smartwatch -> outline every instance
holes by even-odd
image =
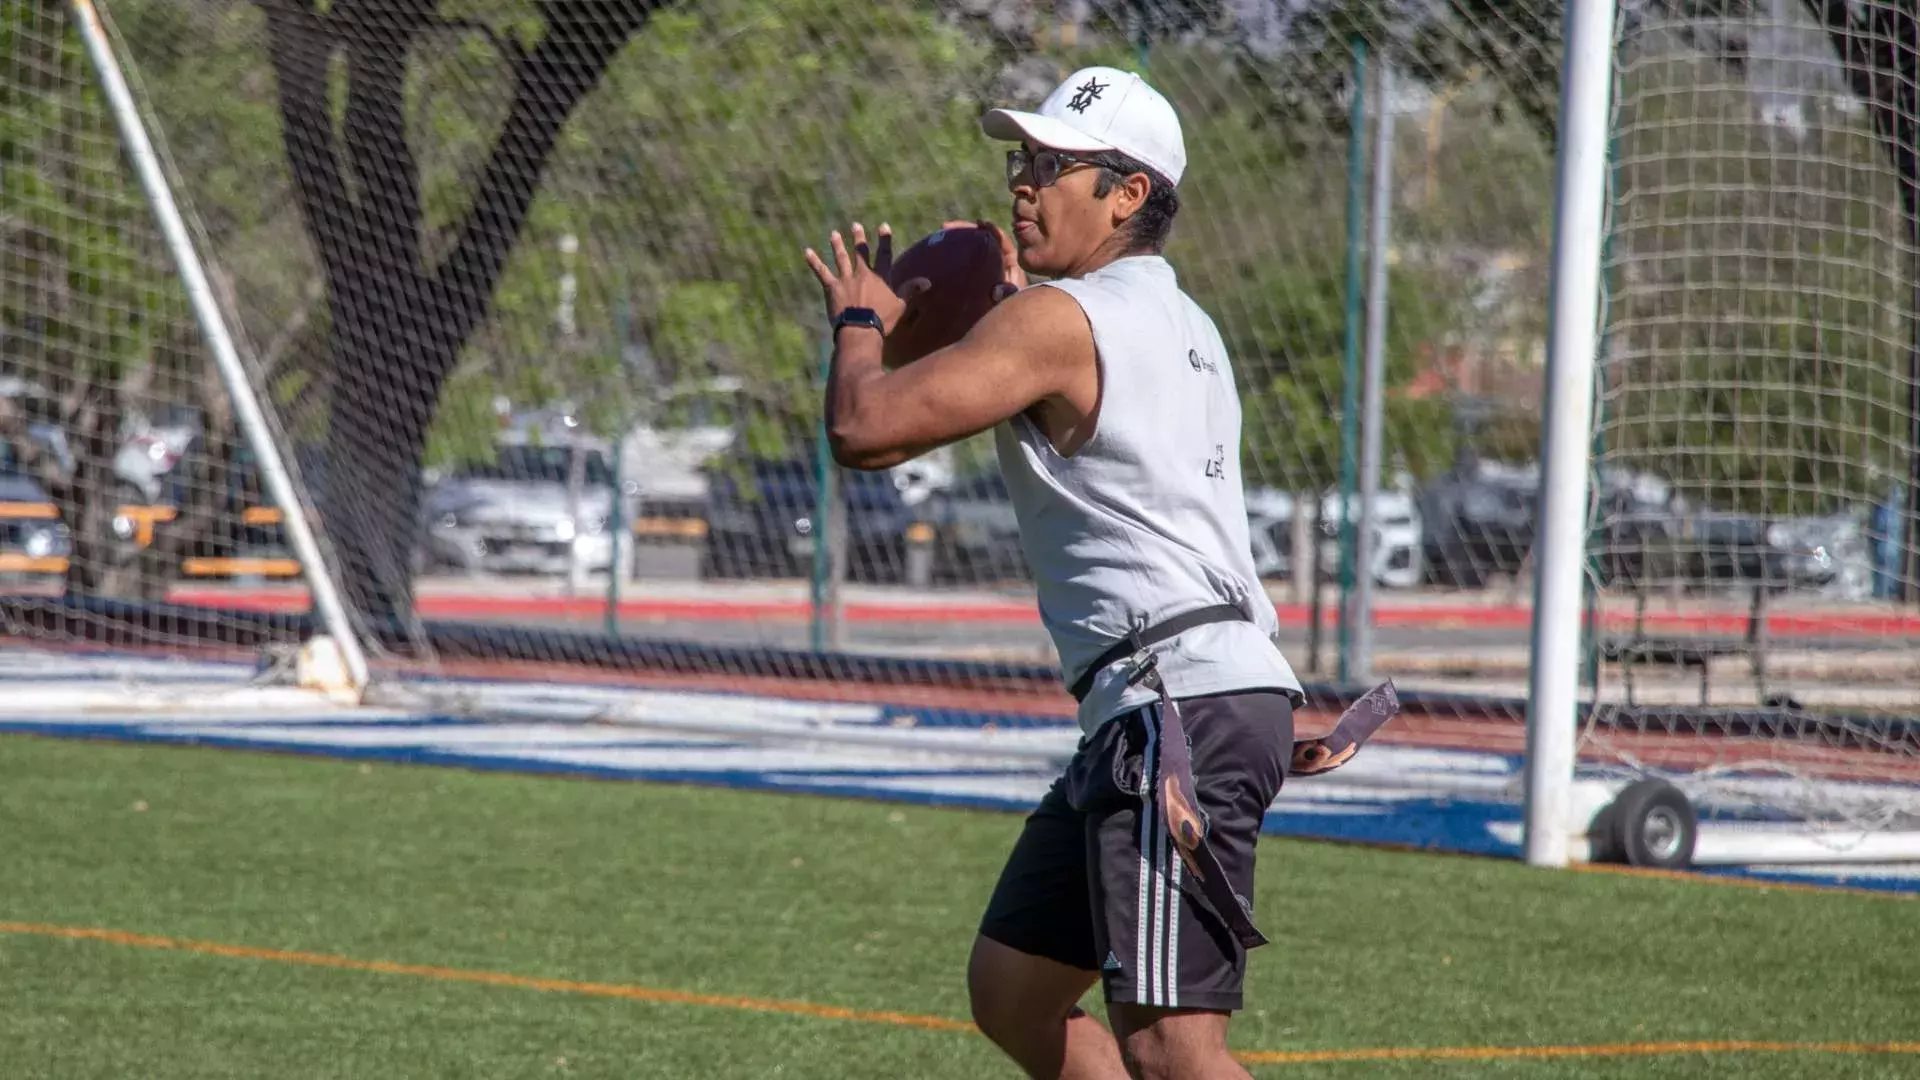
[[[861,307],[850,307],[843,310],[833,321],[833,337],[837,341],[840,330],[849,326],[870,328],[885,335],[884,323],[878,313],[872,309]]]

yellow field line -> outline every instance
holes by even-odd
[[[1542,1059],[1619,1056],[1655,1056],[1746,1053],[1920,1054],[1920,1042],[1797,1042],[1738,1040],[1714,1041],[1646,1042],[1605,1044],[1486,1047],[1392,1048],[1310,1051],[1268,1051],[1237,1054],[1244,1064],[1348,1063],[1365,1061]]]
[[[780,1014],[952,1032],[977,1032],[974,1024],[935,1015],[856,1009],[790,1000],[694,993],[633,985],[541,978],[486,971],[355,959],[338,955],[253,947],[135,933],[111,929],[0,921],[0,934],[102,942],[140,948],[557,993]],[[1575,1045],[1375,1048],[1238,1052],[1235,1057],[1247,1065],[1350,1063],[1381,1061],[1469,1061],[1630,1056],[1666,1056],[1743,1053],[1920,1054],[1920,1042],[1805,1042],[1727,1040],[1719,1041],[1647,1042]]]

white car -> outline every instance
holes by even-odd
[[[1378,493],[1373,514],[1374,547],[1372,565],[1373,581],[1385,588],[1415,588],[1423,581],[1422,522],[1416,500],[1405,490],[1391,490]],[[1290,577],[1292,572],[1292,528],[1295,500],[1290,494],[1270,489],[1248,490],[1246,500],[1256,570],[1264,577]],[[1323,540],[1320,563],[1321,573],[1330,578],[1338,574],[1339,551],[1337,542],[1341,501],[1338,491],[1323,495],[1319,519]],[[1357,517],[1358,495],[1353,502]]]
[[[565,574],[573,570],[604,571],[611,565],[614,498],[611,450],[605,441],[578,432],[569,413],[560,423],[543,413],[523,418],[496,439],[494,461],[463,464],[444,477],[430,474],[421,509],[422,536],[417,558],[422,567],[449,565],[467,572]],[[623,498],[631,499],[635,485],[628,480]]]

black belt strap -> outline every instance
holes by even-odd
[[[1093,661],[1070,687],[1070,692],[1076,700],[1084,700],[1099,672],[1137,651],[1173,638],[1193,628],[1211,623],[1249,620],[1246,614],[1240,607],[1230,604],[1217,604],[1186,612],[1117,642]]]

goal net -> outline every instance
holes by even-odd
[[[296,559],[140,186],[65,2],[12,5],[0,30],[0,131],[5,133],[4,373],[49,399],[37,430],[62,432],[74,463],[52,471],[18,422],[20,545],[40,544],[7,594],[8,631],[48,648],[106,644],[118,663],[241,661],[312,635],[311,574],[333,582],[376,674],[376,700],[525,720],[620,720],[720,740],[821,740],[879,755],[1002,753],[1023,781],[887,780],[931,798],[1020,800],[1075,734],[989,440],[976,437],[884,473],[832,468],[818,432],[827,327],[800,252],[856,219],[918,238],[948,220],[1006,217],[1002,150],[978,132],[986,107],[1033,104],[1072,70],[1099,63],[1140,71],[1179,108],[1191,163],[1168,258],[1226,338],[1243,404],[1249,547],[1310,698],[1299,729],[1320,731],[1370,681],[1392,677],[1407,707],[1375,750],[1279,807],[1288,829],[1481,850],[1513,850],[1519,815],[1563,7],[1558,2],[1027,3],[956,0],[483,0],[105,0],[102,22],[177,200],[325,566]],[[1727,3],[1623,7],[1593,547],[1595,708],[1583,712],[1582,767],[1607,782],[1674,775],[1715,812],[1811,820],[1858,796],[1847,820],[1886,825],[1910,751],[1894,734],[1906,710],[1815,695],[1834,663],[1899,665],[1905,612],[1898,598],[1795,577],[1766,592],[1767,694],[1792,691],[1788,714],[1725,676],[1746,654],[1713,652],[1709,703],[1667,639],[1738,639],[1748,562],[1724,573],[1708,525],[1763,516],[1764,566],[1811,566],[1806,540],[1907,475],[1913,275],[1896,146],[1910,146],[1912,73],[1880,79],[1892,111],[1863,106],[1860,66],[1881,63],[1885,28],[1859,30],[1846,63],[1806,10]],[[1851,733],[1871,713],[1882,736],[1869,750]]]
[[[1915,5],[1766,4],[1713,21],[1684,20],[1656,8],[1630,21],[1618,44],[1610,279],[1595,447],[1600,485],[1591,534],[1591,570],[1601,595],[1603,675],[1588,749],[1638,774],[1671,775],[1703,806],[1748,828],[1703,837],[1702,860],[1821,859],[1889,847],[1887,833],[1920,827],[1915,719],[1920,710],[1912,523],[1920,458],[1920,334],[1915,312],[1920,194],[1916,157]]]
[[[267,495],[261,445],[241,437],[235,399],[224,382],[153,203],[132,168],[133,146],[110,116],[105,90],[63,5],[11,4],[0,21],[0,566],[6,633],[41,645],[117,648],[161,659],[250,662],[263,646],[291,644],[299,629],[271,609],[304,604],[266,602],[225,609],[204,599],[216,583],[248,582],[264,597],[301,585],[304,570],[286,549],[281,507]],[[55,666],[44,653],[8,654],[14,674],[43,675]],[[228,266],[200,285],[232,303],[236,268]],[[270,361],[286,347],[274,338],[265,351]]]

